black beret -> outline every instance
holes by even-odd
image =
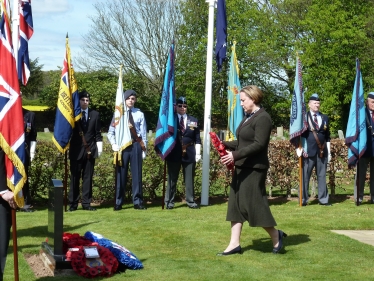
[[[374,99],[374,92],[370,92],[368,95],[368,98],[373,99]]]
[[[320,101],[319,97],[317,93],[316,93],[312,94],[313,95],[309,98],[309,102],[311,100]]]
[[[187,100],[186,99],[184,96],[180,96],[177,101],[177,104],[187,104]]]
[[[129,98],[131,96],[136,96],[136,92],[133,90],[131,89],[124,92],[124,98],[125,100]]]
[[[86,98],[90,98],[90,94],[85,90],[81,90],[83,91],[79,92],[79,99]]]

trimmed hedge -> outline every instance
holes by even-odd
[[[30,187],[31,195],[34,199],[46,201],[52,178],[64,180],[64,155],[59,152],[51,141],[38,141],[36,155],[30,167]],[[298,187],[298,161],[295,150],[290,144],[288,140],[276,140],[270,142],[269,151],[270,168],[268,172],[267,182],[270,194],[273,188],[278,188],[290,197],[292,188]],[[114,176],[113,154],[109,143],[104,137],[103,153],[100,158],[96,159],[93,183],[93,200],[98,203],[114,201],[114,187],[115,183]],[[164,170],[164,162],[156,154],[153,148],[153,139],[148,142],[149,149],[143,165],[143,191],[145,199],[154,200],[162,197]],[[347,149],[343,140],[333,139],[331,143],[331,149],[332,159],[328,171],[328,186],[330,190],[330,194],[334,195],[336,187],[342,187],[345,178],[354,176],[354,170],[347,170]],[[210,152],[210,195],[223,195],[227,196],[231,180],[231,176],[226,167],[220,164],[218,154],[212,146]],[[202,178],[202,160],[196,166],[195,187],[195,195],[200,197]],[[185,192],[182,173],[180,173],[177,189],[177,194],[182,200]],[[131,172],[126,187],[126,198],[131,202]],[[68,182],[68,190],[70,181],[69,159],[67,160]]]

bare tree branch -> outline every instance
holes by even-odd
[[[171,43],[176,36],[177,28],[181,21],[182,16],[179,10],[179,5],[182,0],[112,0],[94,4],[96,14],[90,17],[92,24],[89,33],[83,36],[85,43],[83,49],[83,56],[81,53],[77,59],[81,68],[85,70],[93,70],[105,67],[117,69],[120,64],[123,64],[125,70],[131,71],[143,77],[148,85],[149,89],[153,91],[161,91],[163,80],[163,74],[167,57],[168,50]]]

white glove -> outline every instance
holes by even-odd
[[[327,160],[329,164],[331,160],[331,146],[330,142],[328,142],[326,143],[328,152],[328,157]]]
[[[30,146],[30,161],[32,161],[34,159],[35,155],[36,145],[36,141],[31,141]]]
[[[117,144],[112,144],[112,149],[114,152],[118,152],[119,150],[119,148]]]
[[[142,159],[144,160],[146,157],[146,152],[144,151],[142,151]]]
[[[200,161],[201,159],[201,155],[196,154],[195,159],[196,163]]]
[[[201,159],[201,151],[200,153],[201,148],[201,144],[195,144],[196,155],[195,156],[195,161],[196,163],[200,161]]]
[[[296,151],[297,156],[300,157],[302,156],[303,150],[302,148],[297,148]]]
[[[103,149],[103,142],[96,142],[97,147],[98,151],[98,157],[100,157],[102,153]]]

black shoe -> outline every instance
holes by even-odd
[[[77,209],[77,207],[70,207],[68,211],[71,212],[78,210]]]
[[[134,207],[134,209],[141,210],[146,210],[147,208],[141,204],[135,204]]]
[[[279,238],[278,247],[274,247],[273,249],[273,253],[276,254],[280,252],[283,246],[283,238],[288,236],[287,235],[287,234],[280,230],[278,230],[278,236]]]
[[[115,205],[114,207],[114,211],[117,211],[122,210],[122,206],[120,205]]]
[[[302,203],[303,208],[305,206],[307,206],[307,203]]]
[[[92,211],[96,211],[96,208],[94,208],[90,206],[86,207],[83,207],[83,210]]]
[[[328,203],[319,203],[319,205],[324,206],[332,206],[332,204]]]
[[[242,249],[240,245],[235,248],[227,252],[223,252],[217,253],[217,256],[226,256],[234,254],[242,254]]]
[[[23,212],[34,212],[34,210],[30,208],[20,208],[20,211]]]
[[[166,209],[170,209],[168,210],[174,209],[174,206],[167,206]]]
[[[187,206],[191,209],[200,209],[200,208],[196,203],[195,205],[189,206]]]

